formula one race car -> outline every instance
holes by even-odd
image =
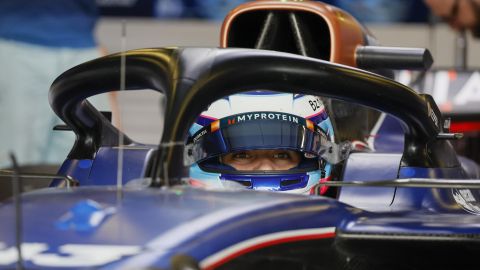
[[[0,206],[0,269],[136,269],[368,269],[473,268],[477,266],[475,256],[480,247],[480,197],[477,165],[457,156],[449,141],[459,139],[460,134],[450,133],[433,99],[381,75],[351,67],[362,60],[368,68],[384,68],[385,61],[375,61],[379,54],[394,53],[403,57],[392,57],[399,66],[425,65],[425,51],[369,47],[367,43],[351,52],[359,56],[349,66],[311,57],[268,50],[229,48],[160,48],[133,50],[97,59],[78,66],[62,74],[53,84],[50,93],[52,108],[77,135],[75,144],[60,172],[68,178],[54,180],[53,187],[24,194]],[[196,117],[210,104],[223,96],[258,89],[319,96],[336,101],[331,105],[351,104],[381,111],[373,127],[361,125],[359,129],[372,128],[376,135],[371,151],[344,153],[346,158],[340,160],[335,178],[323,185],[339,186],[333,198],[247,190],[235,186],[221,190],[200,189],[182,185],[188,177],[185,159],[193,153],[185,144],[189,129]],[[115,89],[124,75],[125,90],[152,89],[166,95],[165,124],[162,140],[158,146],[143,145],[132,141],[118,130],[87,101],[88,97]],[[343,121],[352,120],[351,115],[336,120],[337,140],[362,139],[364,134],[351,132]],[[350,17],[339,10],[327,7],[333,12],[347,22]],[[407,59],[417,59],[405,64],[400,59]],[[265,14],[268,21],[276,16]],[[18,174],[13,176],[18,184]]]
[[[41,190],[21,196],[21,210],[11,202],[1,206],[1,264],[10,269],[20,260],[15,249],[18,243],[22,250],[22,265],[28,268],[84,268],[97,267],[101,269],[184,269],[190,265],[203,268],[286,268],[316,269],[323,267],[334,268],[352,264],[369,268],[377,266],[391,268],[417,266],[475,264],[474,253],[479,247],[478,192],[469,188],[478,186],[477,180],[463,181],[467,176],[448,141],[456,136],[445,132],[435,103],[426,95],[420,95],[400,84],[375,74],[320,60],[283,53],[245,49],[181,48],[135,50],[91,61],[68,71],[58,78],[52,87],[51,95],[53,107],[76,132],[78,139],[69,157],[71,164],[77,163],[77,177],[90,166],[94,167],[111,159],[102,160],[102,156],[115,155],[119,152],[117,132],[85,99],[91,95],[107,91],[117,83],[120,59],[123,55],[127,60],[126,89],[152,88],[164,92],[168,100],[165,130],[157,153],[153,153],[149,183],[120,188],[109,186],[90,186],[88,182],[80,183],[80,187]],[[295,89],[299,93],[320,95],[349,101],[379,109],[402,121],[405,139],[403,153],[387,153],[377,152],[350,154],[341,177],[345,185],[376,185],[370,188],[342,187],[337,199],[238,190],[212,191],[176,186],[185,175],[183,154],[186,133],[194,118],[206,105],[226,94],[259,88],[280,91]],[[144,147],[128,143],[125,155],[130,151],[147,152]],[[16,217],[20,214],[23,225],[14,234]],[[124,173],[135,166],[125,164]],[[438,180],[452,177],[457,180]]]

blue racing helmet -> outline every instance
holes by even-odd
[[[327,190],[326,186],[318,187],[320,182],[328,181],[331,177],[332,164],[343,160],[346,154],[346,147],[334,143],[334,134],[332,125],[325,107],[319,97],[266,91],[253,91],[223,98],[211,104],[208,109],[199,116],[191,128],[187,144],[188,156],[192,164],[188,184],[201,187],[218,188],[229,186],[234,182],[249,189],[309,194],[324,194]],[[296,152],[298,162],[292,168],[281,170],[240,170],[225,161],[225,156],[234,153],[242,153],[256,150],[282,150]]]

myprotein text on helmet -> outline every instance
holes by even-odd
[[[286,121],[299,124],[299,118],[296,116],[289,114],[274,112],[252,112],[254,113],[249,113],[241,114],[237,115],[233,118],[228,119],[228,124],[232,124],[249,121],[254,120],[275,120]]]

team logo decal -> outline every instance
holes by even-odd
[[[457,203],[468,212],[476,215],[480,215],[480,203],[477,199],[477,195],[476,197],[473,192],[469,189],[453,189],[452,192],[454,198]]]

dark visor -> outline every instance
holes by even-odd
[[[238,114],[217,120],[199,130],[192,136],[188,142],[188,147],[189,154],[194,162],[200,162],[206,159],[224,154],[240,151],[248,150],[267,149],[286,149],[293,150],[320,156],[325,152],[328,146],[329,142],[325,133],[316,124],[309,120],[298,116],[285,113],[273,112],[249,112],[251,113]]]

